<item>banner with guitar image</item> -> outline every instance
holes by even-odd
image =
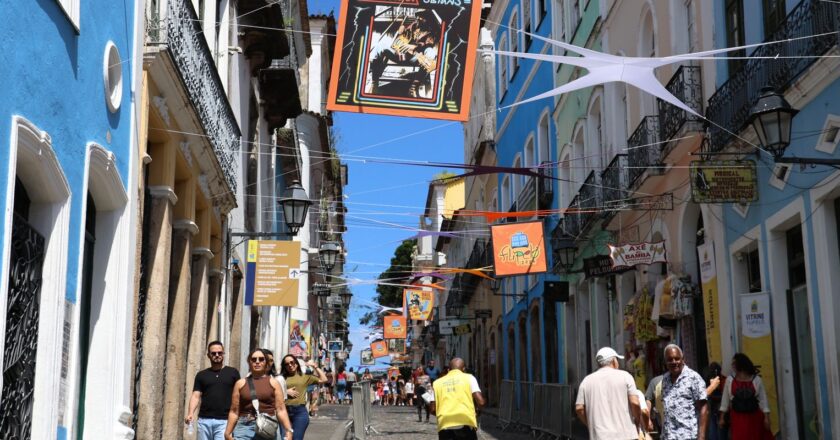
[[[478,31],[481,3],[470,0],[342,0],[341,12],[327,106],[328,110],[466,121],[468,117],[473,72],[478,41]]]

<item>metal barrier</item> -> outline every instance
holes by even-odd
[[[514,426],[522,427],[539,434],[538,439],[547,436],[551,438],[573,438],[573,422],[575,417],[573,401],[573,395],[571,386],[558,384],[526,382],[502,381],[500,392],[499,423],[502,431]]]
[[[352,401],[352,427],[354,440],[366,440],[371,432],[377,432],[372,428],[371,419],[372,415],[371,406],[371,385],[369,381],[361,381],[352,384],[352,393],[354,397]]]
[[[499,414],[499,426],[503,431],[512,424],[513,396],[513,382],[508,380],[503,380],[501,384],[500,391]]]

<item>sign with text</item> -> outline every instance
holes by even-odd
[[[434,292],[430,290],[404,289],[404,302],[408,307],[409,319],[416,320],[430,320],[434,304]]]
[[[629,268],[623,267],[614,268],[612,258],[607,255],[598,255],[594,257],[583,259],[583,267],[586,278],[590,278],[622,273],[630,269]]]
[[[696,203],[746,203],[758,201],[756,165],[754,161],[748,160],[733,161],[691,161],[690,166],[690,178],[692,190],[692,201]]]
[[[493,248],[494,266],[496,276],[516,275],[542,273],[547,270],[543,232],[543,223],[538,221],[498,225],[491,226]]]
[[[617,246],[609,245],[611,259],[615,268],[622,267],[632,267],[639,264],[643,264],[648,265],[656,263],[663,263],[667,262],[664,241],[653,243],[644,242],[633,244],[626,244]]]
[[[386,342],[382,340],[378,340],[371,343],[370,348],[373,358],[378,358],[388,356],[388,346]]]
[[[761,373],[770,409],[771,430],[774,434],[779,432],[779,418],[777,385],[775,379],[775,361],[773,353],[772,316],[770,294],[765,292],[752,294],[740,294],[740,348],[755,364],[761,366]]]
[[[402,339],[406,338],[407,332],[406,318],[403,316],[384,316],[384,339]]]
[[[465,0],[342,0],[338,31],[327,106],[329,110],[464,121],[468,119],[473,74],[479,34],[479,20],[483,2]]]
[[[722,359],[721,334],[720,322],[719,295],[717,285],[716,262],[714,247],[712,242],[708,242],[697,246],[698,259],[700,266],[700,276],[705,322],[707,352],[711,360]]]
[[[296,241],[258,240],[249,240],[247,256],[245,305],[254,306],[283,306],[294,307],[298,305],[299,281],[301,274],[301,243]]]

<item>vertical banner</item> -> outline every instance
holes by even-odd
[[[311,331],[310,322],[290,318],[289,354],[299,357],[309,360],[310,355],[309,351],[311,338]]]
[[[543,225],[541,221],[491,226],[492,241],[493,247],[494,267],[496,276],[531,274],[546,272],[547,268],[543,232]]]
[[[771,429],[774,434],[779,432],[778,404],[773,351],[771,301],[769,293],[761,293],[740,295],[740,321],[741,333],[740,337],[741,351],[749,357],[756,366],[760,367],[760,373],[767,395],[768,402],[771,410]]]
[[[723,365],[727,365],[726,361],[722,359],[721,339],[720,330],[720,318],[718,292],[716,272],[716,263],[713,242],[708,242],[697,247],[698,257],[700,264],[700,273],[703,305],[704,305],[706,340],[708,354],[710,361],[717,361]]]
[[[342,0],[335,54],[327,104],[328,110],[466,121],[468,117],[472,83],[479,34],[479,19],[483,3],[470,0],[350,0]]]
[[[384,316],[384,339],[405,339],[407,336],[407,331],[406,318],[402,316]]]
[[[245,305],[254,306],[281,306],[296,307],[298,303],[298,295],[299,281],[301,274],[301,243],[296,241],[258,240],[249,240],[246,265],[246,282]]]
[[[429,290],[404,289],[404,303],[408,305],[409,318],[413,320],[427,320],[431,319],[431,315],[434,305],[434,292]]]
[[[370,348],[371,349],[373,358],[385,357],[388,356],[388,346],[386,342],[382,340],[378,340],[371,343]]]

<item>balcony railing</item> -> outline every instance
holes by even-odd
[[[580,220],[580,226],[581,230],[587,228],[596,217],[601,207],[602,199],[602,194],[600,182],[600,175],[592,170],[585,180],[579,191],[579,204],[582,211],[579,216]]]
[[[608,165],[601,175],[603,198],[603,206],[607,209],[617,209],[628,196],[629,179],[628,166],[628,156],[625,154],[617,154]]]
[[[551,162],[543,161],[538,169],[538,173],[542,176],[539,181],[538,196],[539,205],[537,209],[546,209],[550,208],[554,193],[554,188],[553,169],[552,165],[547,165]]]
[[[517,197],[516,204],[519,210],[523,211],[528,210],[536,210],[536,179],[532,176],[527,178]]]
[[[701,70],[700,66],[680,66],[668,83],[666,89],[682,102],[686,104],[698,113],[702,115],[702,106],[703,100],[702,93]],[[675,137],[687,122],[695,123],[698,130],[701,126],[702,120],[699,116],[691,114],[671,104],[658,99],[658,113],[660,125],[660,139],[666,141]]]
[[[780,91],[787,89],[797,77],[805,71],[825,53],[838,44],[838,37],[837,33],[840,29],[840,12],[836,4],[820,0],[803,0],[788,15],[777,31],[768,37],[766,41],[783,41],[778,44],[762,46],[755,50],[739,71],[731,75],[709,100],[707,108],[707,117],[714,123],[711,127],[711,150],[718,151],[724,149],[734,133],[738,133],[743,127],[749,116],[751,108],[760,94],[760,90],[766,86],[771,86]]]
[[[569,236],[576,237],[581,233],[581,224],[579,211],[580,207],[580,196],[578,193],[572,200],[568,207],[569,211],[565,213],[563,218],[561,221],[561,227]]]
[[[647,169],[660,166],[661,152],[661,145],[659,142],[659,122],[657,116],[646,116],[642,121],[628,140],[628,162],[630,186],[640,184],[640,178]]]
[[[148,46],[157,46],[168,51],[176,67],[188,97],[196,111],[230,189],[235,193],[237,186],[236,161],[235,152],[239,150],[240,130],[229,103],[210,50],[204,37],[200,22],[189,0],[169,0],[164,2],[151,2],[147,13],[146,30],[146,42]]]

